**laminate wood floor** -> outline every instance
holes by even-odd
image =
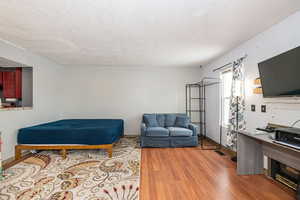
[[[236,175],[236,164],[230,160],[229,156],[221,156],[213,151],[202,150],[199,148],[144,148],[142,151],[141,174],[141,183],[140,200],[217,200],[252,200],[256,199],[261,200],[295,200],[295,193],[263,175],[243,176]]]

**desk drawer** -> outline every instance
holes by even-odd
[[[291,150],[289,150],[283,147],[272,145],[272,146],[265,144],[264,143],[262,150],[263,148],[263,154],[268,157],[278,161],[289,166],[294,168],[298,170],[300,170],[300,153],[295,152]]]

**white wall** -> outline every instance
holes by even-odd
[[[64,117],[67,118],[121,118],[125,120],[125,134],[130,135],[135,135],[140,134],[140,122],[143,113],[181,112],[185,112],[185,84],[197,81],[199,81],[200,68],[175,69],[167,68],[163,69],[153,68],[123,68],[112,69],[97,67],[82,67],[66,69],[66,77],[67,83],[66,85],[67,93]]]
[[[209,76],[216,77],[219,75],[217,72],[213,73],[212,70],[247,54],[249,54],[245,62],[246,90],[246,112],[247,130],[252,131],[257,127],[265,126],[268,122],[286,125],[291,125],[291,123],[300,118],[300,105],[298,99],[298,104],[287,104],[295,101],[279,99],[272,100],[273,104],[267,99],[263,99],[262,95],[253,94],[253,88],[255,88],[253,81],[255,78],[259,77],[258,68],[258,63],[262,61],[296,47],[300,45],[300,31],[299,27],[300,17],[300,12],[298,12],[290,16],[280,23],[275,25],[269,29],[246,42],[210,64],[204,67],[201,74],[203,76]],[[218,115],[219,110],[215,108],[216,102],[218,98],[211,96],[217,94],[216,90],[210,90],[209,93],[208,116],[208,135],[217,141],[218,135],[218,123],[215,119]],[[267,104],[267,113],[261,113],[260,108],[261,104]],[[258,107],[256,112],[250,112],[250,104],[254,104]]]
[[[25,107],[32,107],[33,103],[33,73],[32,68],[28,67],[23,67],[22,70],[22,106]]]
[[[148,112],[185,112],[185,84],[199,80],[200,68],[175,69],[167,68],[163,69],[127,68],[108,69],[99,66],[93,67],[86,67],[86,66],[71,68],[60,66],[46,59],[11,45],[0,40],[0,49],[2,57],[33,67],[33,110],[0,111],[0,130],[2,133],[2,158],[6,159],[14,156],[14,146],[16,145],[18,129],[45,122],[57,120],[63,118],[121,118],[125,120],[125,134],[135,135],[140,133],[139,127],[142,114]]]
[[[14,148],[17,138],[17,130],[20,128],[40,123],[59,119],[63,107],[60,103],[60,99],[62,95],[62,90],[64,89],[61,76],[62,68],[56,64],[51,62],[48,60],[39,56],[31,54],[31,53],[19,48],[17,48],[5,42],[0,41],[0,47],[1,57],[3,57],[29,66],[33,66],[33,103],[34,105],[33,110],[4,111],[0,111],[0,130],[2,133],[2,139],[3,143],[2,148],[2,158],[5,159],[14,156]]]
[[[300,45],[300,31],[299,27],[300,11],[285,20],[259,35],[243,44],[212,63],[204,67],[201,74],[198,68],[176,69],[166,68],[162,69],[154,68],[125,68],[111,69],[99,67],[88,67],[64,68],[45,59],[0,41],[0,48],[1,56],[33,67],[34,110],[14,111],[0,111],[0,129],[2,133],[3,147],[3,158],[5,159],[14,155],[14,145],[16,144],[17,130],[22,127],[63,118],[125,118],[125,134],[139,134],[139,127],[142,114],[154,112],[185,112],[185,97],[184,84],[199,81],[202,76],[218,76],[217,72],[212,74],[212,69],[234,60],[247,53],[248,57],[245,64],[246,74],[246,100],[247,108],[246,117],[248,130],[253,130],[259,126],[264,126],[267,122],[271,122],[290,125],[293,121],[300,118],[300,104],[267,104],[268,112],[264,114],[259,112],[251,113],[250,108],[251,104],[261,105],[264,101],[261,95],[252,95],[253,79],[258,77],[257,63]],[[215,87],[207,91],[209,97],[208,102],[208,135],[217,141],[218,133],[218,93]]]

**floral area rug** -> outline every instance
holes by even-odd
[[[43,151],[28,158],[14,166],[4,171],[4,178],[0,183],[0,199],[3,200],[97,200],[139,200],[140,168],[141,152],[137,144],[137,138],[131,138],[123,138],[117,143],[113,149],[113,157],[109,159],[107,153],[103,150],[74,150],[68,151],[67,159],[63,160],[58,151]]]

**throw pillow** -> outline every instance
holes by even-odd
[[[165,127],[174,127],[176,119],[176,115],[174,114],[166,114],[165,117]]]
[[[189,118],[185,116],[178,116],[176,117],[175,126],[177,127],[188,128],[189,120]]]
[[[165,118],[164,114],[157,114],[156,117],[158,124],[160,127],[165,127]]]
[[[156,115],[154,114],[150,114],[148,115],[144,115],[144,121],[147,127],[159,127],[158,123],[156,119]]]

